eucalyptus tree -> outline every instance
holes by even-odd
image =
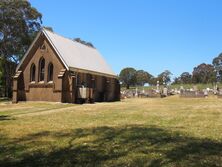
[[[143,70],[140,70],[136,71],[136,82],[138,86],[144,86],[144,84],[149,83],[150,85],[150,80],[153,76],[147,72]]]
[[[214,71],[214,66],[210,64],[207,64],[203,63],[199,65],[193,69],[192,76],[193,83],[211,83],[215,82],[216,78],[215,69]]]
[[[40,30],[42,22],[41,20],[42,16],[35,8],[31,6],[30,2],[21,0],[22,1],[16,0],[1,0],[0,3],[0,53],[1,59],[4,63],[1,69],[2,76],[1,80],[3,85],[6,89],[6,95],[10,96],[11,92],[12,82],[12,77],[15,71],[15,66],[11,64],[18,64],[24,54],[27,50],[32,41],[36,34],[36,32]]]
[[[171,77],[172,73],[168,70],[166,70],[164,71],[158,75],[157,79],[159,80],[160,84],[167,84],[171,82]]]
[[[222,54],[221,52],[218,56],[213,59],[212,63],[215,69],[217,80],[218,81],[220,81],[221,83],[222,77]]]
[[[122,69],[119,75],[119,77],[120,81],[124,84],[122,85],[125,85],[128,90],[130,86],[135,86],[136,84],[136,72],[137,72],[134,68],[130,67],[128,67],[123,69]]]

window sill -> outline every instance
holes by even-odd
[[[37,83],[41,84],[44,84],[44,81],[40,81]]]
[[[36,82],[38,83],[36,83],[31,84],[30,82],[29,87],[32,88],[53,88],[54,84],[55,83],[48,83],[40,82]]]

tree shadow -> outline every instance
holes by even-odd
[[[3,121],[12,120],[11,116],[5,115],[0,115],[0,121]]]
[[[155,167],[162,166],[221,166],[222,162],[222,143],[206,139],[207,140],[185,136],[178,132],[169,131],[159,128],[134,125],[127,125],[129,126],[109,127],[101,127],[80,129],[64,132],[55,132],[45,131],[29,135],[22,138],[10,140],[4,137],[5,142],[3,147],[0,147],[0,166],[15,166],[19,167],[34,166],[151,166]],[[55,141],[61,143],[66,143],[61,146],[54,144]],[[56,141],[45,140],[41,140],[44,138],[52,138]],[[50,151],[45,149],[47,147],[51,147]]]

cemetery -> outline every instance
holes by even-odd
[[[121,99],[132,98],[152,98],[157,97],[162,98],[175,95],[179,95],[179,97],[184,98],[206,98],[209,96],[214,96],[220,98],[222,97],[222,89],[221,89],[216,86],[215,85],[213,89],[211,88],[207,88],[209,87],[202,89],[198,89],[195,85],[185,89],[183,86],[179,86],[175,88],[175,85],[172,89],[170,85],[169,86],[165,85],[160,86],[158,82],[156,87],[141,87],[137,88],[137,87],[126,90],[128,89],[125,89],[121,90]]]

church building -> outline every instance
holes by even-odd
[[[46,101],[70,103],[99,102],[112,101],[116,101],[120,100],[120,85],[116,75],[101,55],[95,48],[61,36],[55,33],[43,28],[37,35],[30,47],[17,67],[16,74],[13,78],[13,102],[16,103],[19,101]]]

